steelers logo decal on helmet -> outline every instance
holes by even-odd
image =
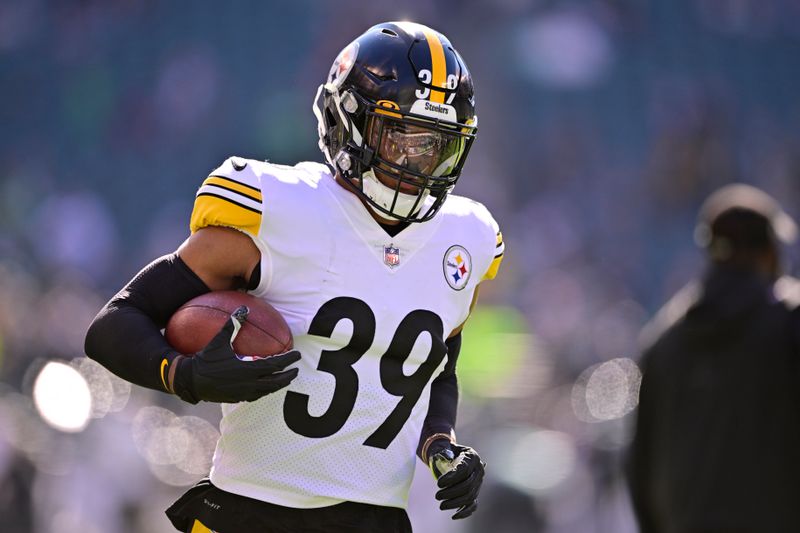
[[[471,275],[472,266],[471,261],[471,256],[465,248],[459,245],[453,245],[447,251],[444,256],[443,265],[444,276],[449,286],[455,290],[462,290],[466,285]]]
[[[355,63],[358,52],[359,44],[356,40],[344,48],[339,54],[335,60],[330,70],[327,82],[337,88],[346,77],[347,77]]]

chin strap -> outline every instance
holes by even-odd
[[[426,189],[421,196],[407,194],[396,191],[380,182],[372,169],[362,172],[362,192],[379,206],[396,215],[396,218],[405,218],[420,210],[425,203],[430,193]],[[394,202],[394,209],[391,208]]]

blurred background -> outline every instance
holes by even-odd
[[[188,2],[3,0],[0,4],[0,478],[0,513],[3,532],[127,533],[172,531],[162,510],[208,470],[220,415],[217,405],[190,406],[161,393],[130,387],[83,356],[83,334],[97,310],[146,262],[175,248],[187,235],[194,192],[208,173],[231,154],[289,164],[308,159],[321,161],[311,100],[339,50],[375,22],[404,19],[422,22],[446,33],[465,59],[475,79],[480,133],[456,192],[486,203],[502,226],[508,251],[498,279],[484,286],[481,304],[465,330],[459,439],[478,449],[490,465],[478,514],[458,524],[436,508],[433,482],[421,464],[412,490],[410,513],[416,532],[636,532],[620,470],[639,390],[638,335],[664,300],[702,270],[703,258],[691,241],[696,211],[705,196],[721,184],[739,181],[763,187],[796,216],[800,189],[800,3],[796,0],[559,0],[270,1]]]

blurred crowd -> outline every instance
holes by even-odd
[[[0,380],[0,512],[3,532],[129,533],[170,531],[162,509],[207,471],[220,417],[217,405],[190,406],[164,394],[133,388],[83,357],[83,337],[90,320],[106,300],[146,262],[175,248],[186,236],[195,191],[210,170],[231,154],[288,164],[321,159],[310,101],[338,51],[369,26],[382,20],[413,19],[445,32],[466,60],[476,82],[479,135],[456,191],[487,204],[501,225],[508,250],[499,277],[482,288],[480,306],[465,331],[459,437],[481,451],[490,467],[478,514],[458,524],[435,507],[433,482],[421,463],[412,493],[410,513],[416,532],[472,532],[623,533],[636,531],[621,471],[641,376],[637,365],[639,331],[663,302],[703,266],[692,239],[697,209],[704,198],[722,183],[745,182],[764,188],[795,216],[800,195],[799,3],[791,0],[594,0],[586,2],[551,0],[382,1],[209,2],[4,0],[0,5]]]

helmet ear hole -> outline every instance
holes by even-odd
[[[332,129],[336,127],[336,122],[332,113],[329,108],[324,109],[324,113],[326,124],[329,129]]]
[[[324,109],[324,118],[326,123],[327,133],[326,131],[327,140],[327,144],[329,144],[331,152],[334,154],[340,149],[342,144],[340,139],[341,135],[340,131],[340,127],[329,108]]]

